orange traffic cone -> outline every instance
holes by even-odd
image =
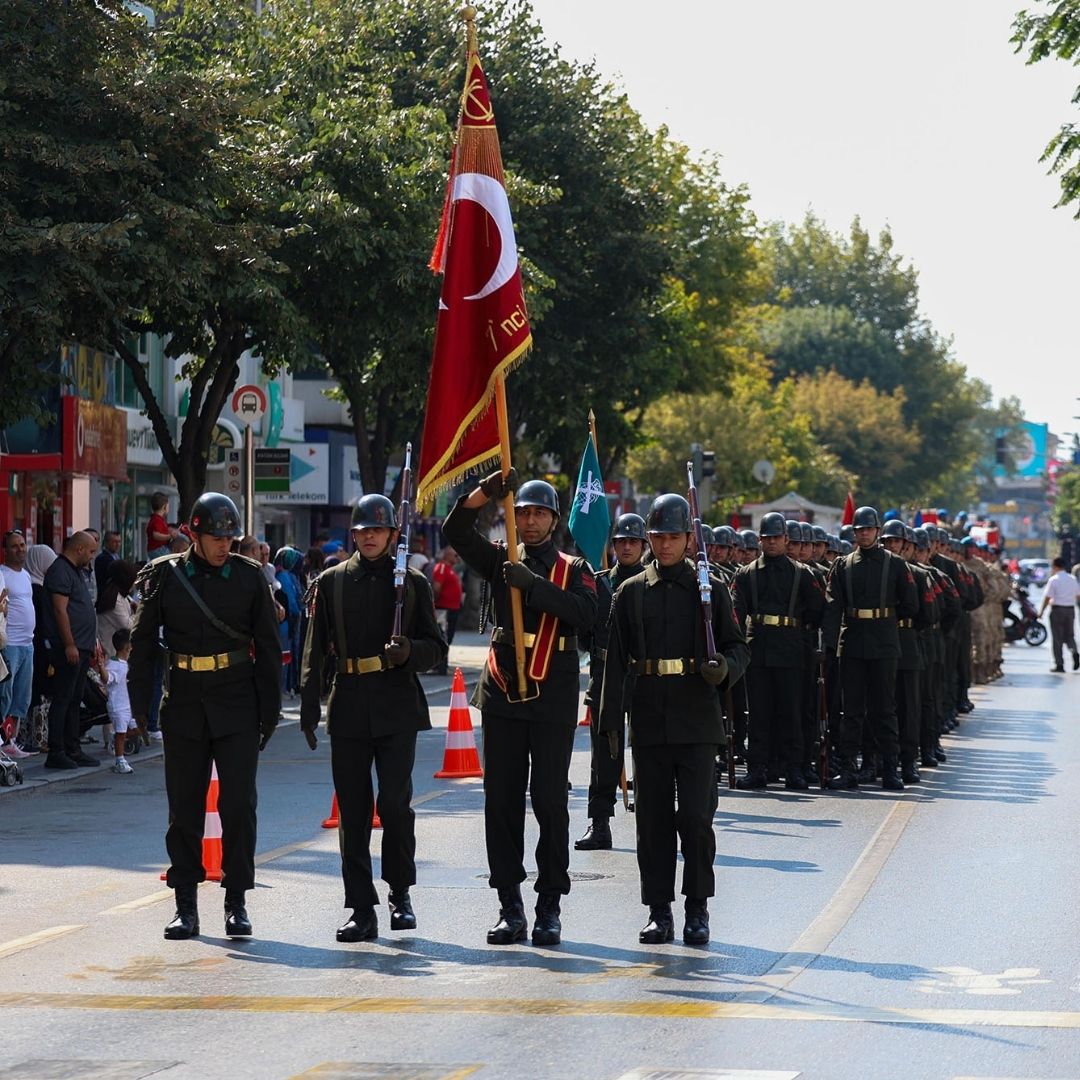
[[[454,674],[451,697],[449,721],[442,769],[433,774],[435,778],[471,778],[483,776],[473,731],[469,706],[465,694],[465,686],[462,673],[459,667]]]
[[[331,808],[329,816],[322,823],[322,828],[327,829],[338,828],[340,823],[340,819],[337,795],[335,790],[333,795]],[[381,828],[382,824],[377,811],[377,807],[373,806],[373,813],[372,828]]]
[[[218,806],[219,781],[215,763],[212,763],[212,771],[207,791],[203,842],[202,847],[202,861],[207,881],[222,881],[222,829]],[[167,880],[167,873],[161,873],[160,880]]]
[[[578,726],[587,727],[591,727],[591,708],[587,706],[585,713]]]

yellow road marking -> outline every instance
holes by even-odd
[[[653,1019],[753,1020],[811,1022],[853,1022],[969,1027],[1040,1028],[1080,1030],[1080,1012],[971,1009],[940,1009],[877,1007],[837,1004],[824,1007],[809,1007],[798,1004],[689,1001],[661,1001],[449,998],[331,997],[199,995],[164,996],[75,993],[0,993],[0,1008],[71,1009],[144,1012],[207,1011],[275,1014],[279,1013],[450,1014],[567,1017],[602,1016]]]
[[[74,924],[51,927],[27,936],[0,943],[0,958],[15,954],[47,941],[55,939],[84,928],[86,924]]]

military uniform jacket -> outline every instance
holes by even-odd
[[[901,654],[897,670],[923,670],[926,665],[926,649],[923,643],[924,635],[937,620],[937,608],[938,604],[935,587],[926,568],[910,562],[908,566],[915,583],[919,606],[917,614],[912,618],[910,627],[899,627]]]
[[[869,659],[900,658],[897,619],[911,619],[918,613],[919,602],[914,579],[904,560],[881,547],[867,549],[858,548],[849,555],[839,557],[832,566],[828,582],[827,596],[832,617],[840,621],[839,654],[850,658]],[[872,610],[883,608],[891,610],[892,616],[884,618],[861,619],[851,616],[852,609]]]
[[[643,565],[638,563],[626,568],[617,563],[595,576],[597,591],[597,614],[593,629],[581,638],[580,646],[590,653],[590,677],[585,696],[585,705],[592,709],[599,709],[604,667],[609,635],[609,623],[613,593],[624,581],[642,571]]]
[[[942,629],[947,633],[954,630],[963,612],[968,609],[965,605],[965,596],[967,588],[964,578],[957,563],[942,555],[938,554],[931,557],[930,565],[937,570],[940,576],[952,585],[952,593],[956,602],[955,611],[950,604],[949,619],[942,619]]]
[[[681,675],[631,675],[634,662],[665,659],[693,659],[698,666],[705,660],[705,636],[695,567],[687,559],[671,567],[662,568],[654,562],[641,573],[624,582],[614,594],[599,724],[599,731],[621,731],[624,714],[629,711],[632,742],[635,747],[668,744],[721,744],[724,734],[718,689],[706,683],[697,670]],[[736,622],[729,593],[720,579],[712,575],[712,621],[716,648],[728,663],[727,687],[736,684],[750,660],[744,634]]]
[[[509,589],[503,579],[502,565],[508,558],[506,544],[489,541],[476,530],[477,510],[465,507],[460,498],[443,524],[443,534],[468,566],[490,584],[498,635],[506,641],[492,644],[494,659],[511,697],[501,688],[486,664],[473,697],[473,704],[486,715],[570,725],[576,725],[580,668],[577,649],[560,650],[556,644],[546,678],[539,684],[528,682],[529,699],[517,701],[516,671]],[[573,559],[569,581],[565,590],[547,579],[560,554],[550,540],[534,547],[519,546],[519,558],[539,578],[522,598],[524,633],[535,634],[544,611],[558,617],[556,636],[562,638],[583,636],[593,627],[597,616],[597,586],[592,572],[584,558]]]
[[[972,611],[983,605],[985,598],[984,592],[981,582],[976,574],[963,563],[958,565],[967,587],[968,594],[964,604],[964,610]]]
[[[156,558],[143,569],[138,584],[142,597],[132,625],[132,650],[129,661],[128,686],[133,717],[149,716],[158,653],[159,627],[169,653],[160,716],[163,731],[195,738],[207,727],[214,738],[246,731],[272,732],[280,716],[282,653],[273,601],[259,563],[232,553],[221,568],[212,567],[189,549],[186,553]],[[248,650],[253,656],[247,661],[233,662],[225,669],[200,671],[182,669],[173,659],[174,655],[205,657]],[[241,634],[248,644],[213,626],[171,569],[173,563],[218,620]]]
[[[744,628],[750,652],[750,663],[756,668],[803,668],[806,663],[806,627],[818,627],[825,605],[825,592],[816,575],[808,568],[783,555],[771,558],[762,555],[739,570],[731,587],[735,619],[738,626]],[[755,618],[762,616],[793,620],[796,625],[770,625]]]
[[[329,655],[337,667],[327,707],[327,733],[336,738],[370,739],[398,733],[430,729],[427,700],[417,675],[443,662],[448,649],[436,619],[431,587],[422,571],[407,569],[401,634],[409,640],[412,648],[406,664],[361,674],[343,672],[338,661],[381,656],[392,632],[395,598],[394,559],[389,555],[369,561],[356,552],[346,561],[324,571],[316,581],[313,610],[308,623],[301,673],[301,727],[313,729],[319,722],[323,666]],[[336,601],[340,583],[342,628],[345,640],[345,656],[340,655]]]

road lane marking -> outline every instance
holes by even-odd
[[[23,937],[0,943],[0,958],[15,954],[45,942],[53,940],[78,930],[85,928],[86,924],[74,924],[51,927]]]
[[[848,922],[870,890],[895,847],[914,812],[916,803],[912,801],[897,801],[875,833],[844,880],[819,914],[790,948],[767,972],[756,980],[766,985],[764,989],[751,993],[744,999],[752,1005],[769,1001],[784,990],[809,968],[828,948]]]
[[[464,1066],[398,1063],[326,1062],[293,1076],[288,1080],[304,1080],[308,1078],[322,1078],[326,1080],[464,1080],[478,1071],[482,1065],[468,1065]]]
[[[797,1080],[801,1072],[768,1070],[655,1068],[637,1068],[620,1076],[617,1080]]]
[[[878,1023],[967,1028],[984,1027],[1080,1030],[1080,1012],[973,1009],[880,1007],[839,1004],[816,1007],[790,1003],[754,1003],[693,1001],[657,1001],[484,998],[318,997],[225,995],[181,995],[169,996],[52,992],[0,993],[0,1008],[87,1010],[144,1012],[193,1011],[281,1014],[292,1013],[321,1014],[349,1013],[435,1015],[442,1014],[553,1017],[583,1017],[598,1016],[658,1019],[745,1020]]]

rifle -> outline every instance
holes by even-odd
[[[715,660],[717,655],[713,628],[712,593],[704,536],[693,469],[693,462],[687,462],[688,496],[696,545],[696,565],[701,609],[703,618],[707,661]],[[723,710],[727,714],[724,720],[727,745],[728,781],[730,789],[735,787],[734,743],[733,718],[730,708]],[[730,704],[730,690],[725,700]]]
[[[819,750],[818,771],[821,790],[827,789],[829,777],[829,753],[828,749],[829,731],[829,719],[825,672],[825,656],[823,630],[818,631],[818,708]]]
[[[404,464],[401,475],[401,501],[398,514],[399,520],[399,538],[397,547],[394,571],[395,601],[392,636],[396,637],[401,635],[410,534],[411,462],[412,446],[410,442],[406,444]]]

